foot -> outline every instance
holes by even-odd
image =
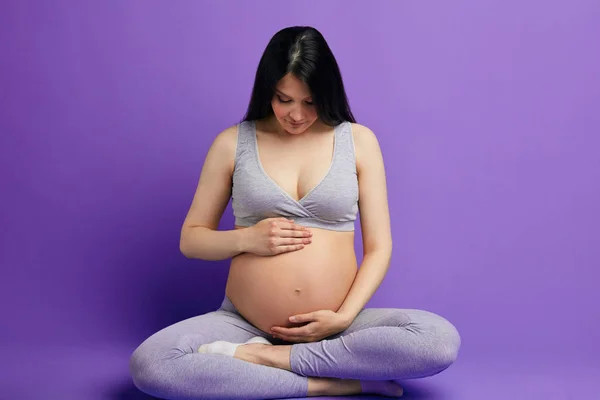
[[[361,393],[368,393],[391,397],[401,397],[403,394],[403,390],[401,386],[397,383],[391,380],[386,381],[360,380],[361,389],[362,389]]]
[[[401,386],[393,381],[374,381],[347,379],[330,378],[324,378],[308,377],[308,397],[321,396],[343,396],[365,394],[375,394],[390,397],[401,397],[403,393]]]
[[[262,354],[267,350],[268,345],[257,343],[251,343],[249,344],[245,344],[238,347],[235,352],[234,357],[242,360],[258,364],[263,364],[262,357],[258,356]]]
[[[225,341],[217,341],[207,344],[202,345],[197,349],[198,353],[222,354],[227,356],[234,357],[238,352],[239,347],[248,346],[254,346],[258,345],[263,346],[272,345],[269,341],[262,337],[258,336],[250,339],[244,343],[233,343]]]

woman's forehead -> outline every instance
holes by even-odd
[[[295,77],[291,75],[285,75],[278,83],[276,89],[282,94],[289,97],[295,97],[302,98],[311,97],[311,94],[308,85]]]

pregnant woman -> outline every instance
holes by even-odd
[[[243,121],[219,133],[208,151],[192,203],[182,227],[180,246],[185,257],[207,260],[232,259],[223,302],[217,310],[175,323],[148,337],[134,352],[129,362],[135,385],[144,392],[165,399],[261,399],[370,393],[399,398],[403,391],[397,380],[430,376],[447,369],[457,358],[461,336],[447,319],[426,310],[364,307],[385,277],[390,261],[392,245],[384,165],[378,141],[371,130],[355,122],[349,107],[337,62],[322,35],[312,27],[289,27],[278,32],[269,43],[259,63],[249,107]],[[365,256],[359,269],[354,249],[354,223],[359,210]],[[218,230],[219,221],[231,197],[236,229]]]

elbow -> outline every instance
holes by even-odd
[[[187,230],[184,226],[181,231],[179,246],[179,249],[182,255],[189,259],[193,258],[189,243],[189,241],[187,233]]]
[[[203,241],[199,236],[197,229],[200,227],[186,227],[184,226],[181,231],[179,246],[179,249],[182,255],[189,259],[213,260],[207,255],[208,249],[204,246],[200,246]]]
[[[181,254],[185,257],[189,259],[191,258],[189,253],[186,247],[180,241],[180,245],[179,247]]]
[[[180,240],[179,249],[182,255],[189,259],[190,258],[189,253],[189,252],[186,245],[185,246],[185,242],[183,239],[183,235],[182,238]]]

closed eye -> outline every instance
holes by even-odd
[[[289,103],[293,101],[291,100],[284,100],[279,96],[277,96],[279,102],[284,103]],[[307,105],[312,106],[313,104],[313,102],[307,102],[309,101],[305,102]]]

